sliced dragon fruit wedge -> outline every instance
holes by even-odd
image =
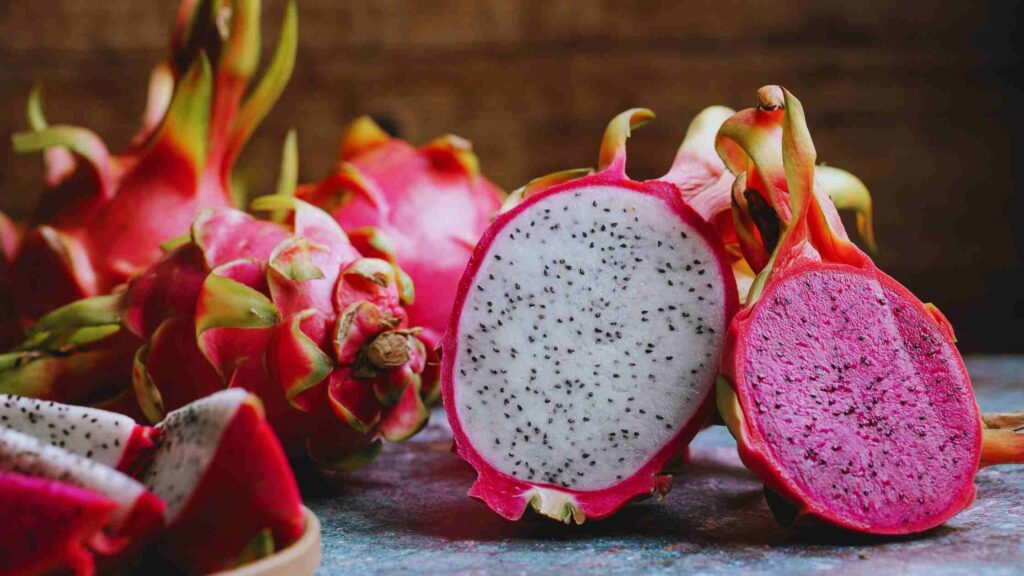
[[[581,171],[570,171],[537,180],[510,196],[510,204],[479,242],[459,288],[455,309],[443,347],[443,397],[458,451],[479,473],[470,493],[507,519],[518,519],[529,504],[539,513],[568,523],[607,517],[632,498],[667,491],[671,479],[658,474],[667,462],[679,454],[706,421],[726,327],[737,306],[736,288],[727,258],[712,227],[686,204],[676,184],[663,181],[634,182],[625,174],[625,142],[631,130],[654,116],[649,110],[634,109],[617,116],[609,125],[602,144],[599,173],[579,178]]]
[[[150,535],[162,526],[164,504],[140,483],[113,469],[58,447],[43,443],[31,436],[0,426],[0,472],[8,472],[54,480],[91,491],[116,503],[116,507],[105,527],[103,541],[94,543],[99,551],[108,554],[119,552],[132,542],[137,542]]]
[[[153,445],[154,428],[138,425],[130,417],[103,410],[69,405],[24,397],[0,394],[0,425],[32,436],[43,442],[51,444],[83,456],[101,464],[123,471],[130,471],[138,461]]]
[[[304,529],[304,519],[297,485],[280,444],[264,418],[262,406],[258,398],[240,389],[228,389],[171,412],[159,426],[160,433],[156,454],[141,479],[150,489],[167,503],[166,516],[168,527],[158,544],[161,553],[166,559],[191,573],[205,573],[234,566],[253,549],[269,551],[286,546],[299,537]]]
[[[956,346],[951,326],[934,306],[924,304],[883,271],[849,241],[823,204],[830,202],[815,187],[815,152],[799,101],[780,87],[761,88],[759,108],[741,112],[723,126],[722,135],[750,154],[742,179],[771,201],[784,227],[777,246],[767,246],[772,257],[753,284],[746,307],[732,322],[718,390],[719,410],[737,438],[742,461],[763,480],[775,509],[791,508],[788,515],[797,522],[818,521],[859,532],[893,535],[920,532],[941,524],[972,503],[975,492],[973,479],[982,455],[982,425],[969,378]],[[1007,442],[1005,454],[991,453],[991,461],[1021,459]],[[1012,440],[1013,431],[1005,430],[991,437]]]
[[[80,576],[88,576],[95,573],[92,544],[95,539],[103,539],[102,530],[117,507],[117,503],[94,492],[56,481],[0,472],[0,549],[0,573],[10,576],[17,576],[68,571]]]

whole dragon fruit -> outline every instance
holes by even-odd
[[[636,182],[626,176],[625,142],[632,129],[654,117],[649,110],[634,108],[610,121],[602,143],[598,173],[569,171],[538,179],[512,194],[504,211],[480,240],[460,285],[453,315],[443,346],[442,393],[458,452],[479,474],[469,493],[507,519],[518,519],[527,507],[567,523],[607,517],[632,498],[668,491],[671,477],[659,475],[666,462],[680,454],[710,416],[717,366],[729,320],[739,305],[728,258],[712,226],[682,198],[695,198],[721,180],[723,169],[713,165],[714,122],[709,130],[692,130],[667,180]]]
[[[309,456],[321,465],[345,468],[366,463],[380,447],[379,438],[400,442],[423,427],[429,414],[422,399],[434,395],[435,381],[421,379],[427,353],[416,329],[410,329],[402,303],[412,299],[412,285],[398,267],[379,259],[361,257],[336,222],[326,213],[291,196],[268,196],[255,201],[254,208],[283,216],[283,222],[260,220],[232,208],[204,212],[195,220],[189,236],[179,240],[165,257],[133,278],[126,289],[115,294],[77,301],[40,319],[21,348],[0,358],[0,392],[14,386],[46,394],[55,387],[44,367],[65,365],[79,356],[100,353],[110,348],[136,353],[129,395],[150,420],[159,421],[166,412],[228,387],[246,388],[262,399],[270,422],[291,456]]]
[[[38,92],[34,92],[28,105],[31,130],[12,136],[16,152],[45,152],[47,188],[12,265],[12,291],[20,323],[27,326],[44,313],[79,298],[105,294],[160,257],[162,242],[183,234],[201,209],[233,205],[229,181],[232,165],[248,138],[279,96],[292,71],[296,49],[296,8],[289,2],[277,50],[265,76],[243,100],[260,58],[260,9],[259,0],[205,1],[183,1],[172,43],[172,57],[154,70],[143,126],[128,150],[113,155],[96,134],[80,126],[48,125],[42,113]]]
[[[386,259],[397,264],[409,274],[420,296],[408,309],[411,323],[424,329],[421,336],[430,351],[438,345],[450,315],[458,282],[477,241],[499,208],[503,193],[480,173],[479,163],[468,141],[453,135],[441,137],[419,148],[390,136],[365,115],[352,123],[341,140],[338,163],[331,174],[321,182],[300,187],[297,196],[329,211],[348,233],[354,245],[365,255]]]
[[[983,423],[949,323],[933,305],[923,303],[880,269],[848,240],[816,179],[815,152],[799,101],[786,90],[771,85],[759,90],[759,108],[742,111],[722,125],[718,145],[741,186],[768,200],[782,227],[777,242],[754,247],[770,255],[752,286],[747,303],[731,324],[718,387],[718,409],[737,440],[742,461],[765,482],[767,499],[779,517],[803,523],[817,521],[870,534],[907,534],[923,531],[943,523],[971,503],[975,493],[973,479],[979,464],[1024,460],[1024,443],[1011,427],[1022,425],[1022,417]]]

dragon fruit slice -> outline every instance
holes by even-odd
[[[135,353],[134,366],[117,380],[123,388],[126,374],[133,374],[127,391],[135,408],[155,423],[167,412],[230,386],[254,391],[265,404],[269,418],[291,457],[310,457],[321,465],[345,469],[364,464],[380,449],[380,440],[401,441],[424,427],[429,413],[423,401],[435,394],[436,383],[422,377],[428,353],[416,330],[409,327],[402,303],[410,301],[412,285],[399,268],[383,260],[362,257],[330,215],[290,195],[262,197],[253,206],[284,217],[284,222],[261,220],[231,208],[205,212],[166,257],[135,277],[124,292],[77,301],[41,318],[19,350],[0,356],[0,392],[29,393],[75,382],[73,376],[46,383],[48,366],[69,366],[80,356],[96,354],[113,347]],[[88,382],[105,365],[99,361],[79,376]]]
[[[729,262],[712,227],[682,199],[680,180],[632,182],[625,174],[625,142],[632,129],[654,117],[649,110],[633,109],[613,118],[604,135],[598,173],[580,178],[580,171],[570,171],[539,179],[510,196],[509,207],[486,232],[475,251],[461,283],[443,348],[442,393],[459,455],[475,468],[479,476],[469,492],[504,517],[518,520],[528,505],[542,514],[566,522],[607,517],[632,498],[667,491],[671,478],[658,475],[669,460],[679,455],[707,419],[713,403],[711,393],[728,322],[739,304]],[[670,174],[685,173],[678,165]]]
[[[140,483],[113,469],[58,447],[43,443],[31,436],[0,426],[0,472],[14,473],[58,481],[90,491],[115,503],[116,507],[104,527],[105,539],[92,543],[98,551],[110,555],[123,550],[131,543],[140,541],[151,535],[163,525],[164,504]]]
[[[206,573],[234,566],[251,549],[254,540],[267,552],[287,546],[304,532],[304,518],[298,488],[281,446],[265,419],[260,399],[240,389],[230,389],[215,394],[170,413],[159,426],[161,432],[156,455],[140,479],[166,503],[167,528],[157,545],[165,558],[191,573]]]
[[[113,155],[95,133],[80,127],[46,124],[36,91],[30,99],[29,116],[32,130],[12,136],[16,152],[45,152],[47,164],[47,190],[12,265],[13,295],[22,323],[28,325],[46,312],[82,297],[106,294],[161,256],[160,243],[186,232],[191,221],[204,209],[234,204],[229,184],[231,168],[241,148],[278,97],[290,75],[296,52],[296,10],[293,2],[288,4],[277,50],[265,76],[243,101],[243,97],[259,62],[260,38],[260,6],[257,0],[235,0],[229,3],[183,1],[169,61],[155,68],[143,128],[127,151]]]
[[[23,576],[69,570],[79,576],[90,576],[96,572],[92,546],[94,541],[104,540],[102,530],[117,507],[117,503],[93,492],[56,481],[0,472],[0,550],[0,573],[10,576]]]
[[[153,445],[154,429],[138,425],[130,417],[99,409],[74,406],[24,397],[0,394],[0,425],[32,436],[43,442],[54,445],[102,464],[124,472],[132,470],[137,462]]]
[[[951,326],[932,304],[923,304],[905,288],[876,268],[870,259],[847,239],[827,199],[815,185],[815,152],[799,101],[786,90],[772,86],[759,90],[760,107],[740,112],[722,126],[719,149],[732,154],[741,184],[770,200],[783,227],[777,246],[761,246],[771,255],[752,287],[747,304],[731,325],[718,388],[718,409],[738,441],[741,460],[765,483],[770,502],[777,508],[790,507],[789,516],[800,522],[819,521],[860,532],[891,535],[915,533],[940,525],[971,503],[975,493],[973,478],[982,454],[982,425],[967,373],[957,350]],[[993,429],[989,463],[1020,460],[1022,451],[1013,452],[1013,431]]]
[[[390,136],[365,115],[352,123],[340,141],[338,162],[333,172],[321,182],[299,187],[298,196],[329,211],[348,233],[354,244],[364,255],[386,259],[397,264],[409,274],[420,296],[407,308],[411,324],[422,328],[421,337],[430,350],[439,344],[451,312],[457,286],[474,246],[499,208],[504,194],[480,173],[479,163],[468,141],[453,135],[443,136],[419,148]]]

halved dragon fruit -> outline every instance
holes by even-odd
[[[298,196],[330,212],[347,232],[358,249],[366,256],[386,259],[396,264],[409,274],[420,297],[407,307],[411,324],[422,328],[421,336],[430,351],[439,344],[450,314],[458,282],[474,247],[500,206],[503,193],[480,173],[479,162],[468,141],[453,135],[443,136],[419,148],[387,134],[368,115],[353,121],[341,139],[338,162],[330,175],[321,182],[299,187]]]
[[[153,446],[154,429],[139,425],[130,417],[99,409],[68,405],[25,397],[0,394],[0,425],[32,436],[43,442],[56,446],[118,470],[129,473],[142,456]]]
[[[191,573],[206,573],[235,566],[239,562],[283,548],[298,538],[304,531],[304,519],[298,487],[280,443],[265,420],[262,405],[258,398],[240,389],[231,389],[217,393],[170,413],[159,426],[160,434],[155,457],[139,479],[166,503],[167,528],[157,544],[164,558]]]
[[[18,316],[25,326],[57,307],[83,297],[106,294],[161,256],[161,243],[183,234],[200,210],[234,205],[229,179],[235,159],[255,129],[278,98],[291,73],[296,51],[297,23],[294,1],[287,5],[278,47],[265,76],[246,94],[260,60],[260,2],[251,0],[203,2],[185,0],[181,4],[169,58],[154,69],[142,129],[125,152],[113,155],[96,133],[78,126],[49,125],[43,115],[38,91],[30,97],[28,114],[31,130],[13,135],[14,149],[19,152],[45,152],[47,189],[12,266],[13,292]]]
[[[443,348],[442,383],[445,407],[453,429],[457,453],[475,468],[479,476],[469,492],[502,516],[517,520],[529,505],[542,514],[566,522],[607,517],[632,498],[667,491],[671,478],[659,475],[666,462],[679,455],[707,419],[712,407],[710,399],[728,321],[738,306],[736,288],[727,258],[713,228],[682,199],[681,188],[692,198],[701,186],[685,187],[685,169],[676,165],[674,183],[660,181],[634,182],[626,176],[625,142],[631,131],[654,116],[649,110],[634,108],[611,120],[602,143],[598,173],[581,177],[581,171],[569,171],[538,179],[510,196],[509,206],[480,240],[462,280]],[[707,184],[716,183],[720,174],[709,177],[701,165],[691,167]]]
[[[765,482],[770,503],[777,508],[792,507],[788,515],[797,521],[818,520],[847,529],[874,534],[907,534],[923,531],[943,523],[971,503],[975,493],[973,479],[982,454],[982,425],[966,370],[956,348],[951,326],[933,305],[923,303],[880,269],[847,239],[821,190],[815,187],[815,152],[799,101],[786,90],[771,85],[759,90],[760,107],[739,113],[723,125],[719,138],[742,185],[769,199],[783,229],[777,245],[762,246],[771,256],[751,288],[746,307],[732,321],[718,389],[718,408],[737,440],[742,461]],[[1020,460],[1023,453],[1013,451],[1011,431],[1003,429],[991,435],[1006,451],[991,450],[989,462]]]
[[[90,576],[95,573],[94,546],[103,548],[103,530],[117,507],[117,503],[94,492],[56,481],[0,471],[0,550],[0,573],[10,576],[25,576],[71,570],[76,576]]]
[[[122,551],[131,544],[146,539],[163,525],[164,504],[140,483],[111,468],[55,446],[41,442],[34,437],[0,426],[0,472],[12,473],[53,480],[87,490],[114,503],[115,507],[104,525],[103,538],[92,540],[92,549],[109,556]]]

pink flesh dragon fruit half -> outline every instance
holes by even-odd
[[[864,533],[895,535],[920,532],[941,524],[972,503],[975,492],[973,480],[978,465],[1023,460],[1021,436],[1012,432],[1013,418],[983,424],[950,325],[934,306],[923,303],[880,269],[848,240],[815,174],[815,153],[800,102],[787,91],[771,85],[759,90],[760,107],[740,112],[721,127],[718,146],[741,186],[768,200],[783,227],[778,242],[754,246],[770,255],[749,293],[746,307],[732,320],[718,388],[718,409],[737,440],[742,461],[764,481],[770,505],[783,517],[802,523],[817,521]]]
[[[125,290],[69,304],[40,319],[19,350],[0,356],[0,392],[31,394],[72,386],[79,374],[67,374],[82,356],[101,354],[109,348],[135,355],[134,368],[115,377],[121,391],[115,408],[139,411],[155,423],[168,411],[229,387],[245,388],[258,395],[290,456],[309,457],[322,466],[347,469],[365,464],[380,450],[381,440],[402,441],[423,428],[429,415],[424,400],[436,395],[437,380],[422,377],[428,351],[407,319],[403,304],[412,301],[412,286],[407,276],[389,261],[362,257],[330,215],[292,196],[278,195],[257,199],[254,208],[271,212],[275,220],[260,220],[235,209],[207,211],[194,222],[190,235],[177,241],[166,257],[134,277]],[[80,376],[87,380],[109,365],[92,357],[91,369]]]
[[[77,576],[90,576],[95,573],[94,547],[103,548],[103,530],[117,506],[116,502],[91,491],[56,481],[0,471],[0,549],[0,573],[10,576],[27,576],[68,570]]]
[[[230,206],[234,203],[229,185],[232,166],[244,144],[279,96],[292,71],[296,49],[296,10],[293,2],[287,5],[281,37],[266,75],[243,100],[260,59],[260,6],[258,0],[200,2],[189,0],[182,2],[170,59],[154,70],[142,129],[126,152],[113,155],[95,133],[77,126],[48,125],[41,111],[38,91],[29,100],[30,131],[12,136],[16,152],[45,152],[47,189],[12,265],[11,280],[16,312],[24,327],[56,307],[83,297],[105,294],[160,257],[160,243],[183,234],[197,214],[205,208]]]
[[[386,259],[397,264],[409,274],[420,296],[407,308],[411,324],[422,328],[421,337],[431,351],[439,344],[450,314],[457,286],[474,246],[497,212],[504,194],[480,173],[479,162],[468,141],[453,135],[444,136],[418,148],[387,134],[369,117],[364,116],[352,123],[341,140],[338,162],[332,174],[321,182],[300,187],[297,196],[329,211],[348,233],[353,243],[364,255]]]
[[[170,413],[159,426],[160,434],[154,457],[139,479],[166,503],[167,527],[156,545],[165,559],[189,573],[202,574],[233,567],[244,561],[266,555],[286,547],[300,537],[305,527],[298,487],[280,443],[265,420],[262,405],[258,398],[240,389],[231,389],[217,393]]]
[[[667,461],[679,455],[710,415],[714,380],[728,322],[737,307],[736,288],[727,257],[712,227],[683,200],[682,187],[691,198],[720,179],[722,170],[714,168],[711,139],[717,124],[692,136],[705,140],[703,145],[684,144],[684,148],[708,151],[700,156],[681,152],[678,162],[693,162],[688,171],[701,177],[707,186],[685,186],[686,167],[674,166],[671,181],[632,182],[625,174],[625,142],[631,130],[654,116],[649,110],[633,109],[614,118],[604,135],[598,173],[580,177],[585,171],[569,171],[538,179],[510,196],[508,208],[486,232],[475,251],[459,287],[454,313],[443,345],[442,393],[459,455],[474,467],[479,475],[469,493],[504,517],[517,520],[529,505],[542,514],[566,522],[607,517],[632,498],[667,491],[671,478],[658,475]]]

